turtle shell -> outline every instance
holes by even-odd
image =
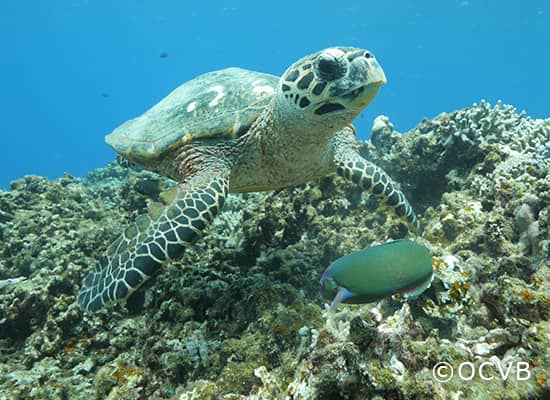
[[[181,85],[141,116],[127,121],[106,136],[106,142],[120,154],[139,164],[150,165],[164,153],[191,141],[210,138],[223,139],[235,138],[245,133],[261,112],[267,106],[275,91],[279,78],[273,75],[236,68],[228,68],[201,75]]]

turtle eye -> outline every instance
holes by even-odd
[[[315,63],[315,68],[318,76],[322,79],[326,81],[332,81],[340,78],[346,74],[347,68],[347,64],[343,58],[327,52],[326,52],[319,55]]]

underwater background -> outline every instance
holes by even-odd
[[[290,2],[76,1],[0,3],[1,89],[4,152],[0,160],[0,400],[25,399],[319,400],[346,399],[550,399],[550,108],[549,5],[544,1],[500,1]],[[300,57],[335,44],[372,49],[389,79],[374,101],[356,121],[361,155],[386,171],[400,185],[418,216],[423,232],[418,234],[355,184],[335,175],[283,190],[229,196],[222,211],[195,244],[128,299],[93,313],[83,312],[75,302],[83,280],[121,231],[157,201],[173,181],[123,162],[104,142],[104,136],[127,119],[137,116],[183,82],[208,71],[233,65],[278,75]],[[364,305],[341,304],[332,312],[320,292],[320,277],[333,262],[351,252],[407,237],[430,249],[435,276],[430,287],[415,300],[393,295]]]
[[[372,118],[379,114],[389,115],[400,132],[411,129],[424,117],[432,118],[441,112],[462,108],[484,99],[492,103],[500,99],[539,118],[548,116],[550,57],[547,50],[550,12],[545,0],[486,0],[356,1],[337,3],[330,1],[218,1],[210,2],[169,0],[157,1],[58,0],[54,1],[3,1],[0,5],[0,76],[3,140],[8,149],[0,159],[0,188],[7,188],[9,181],[25,174],[38,174],[54,178],[66,172],[79,177],[112,159],[113,151],[102,142],[104,136],[125,120],[138,115],[182,83],[202,73],[230,66],[236,66],[279,75],[295,60],[320,49],[337,45],[346,45],[370,49],[382,64],[388,78],[388,84],[357,124],[362,139],[368,136]]]

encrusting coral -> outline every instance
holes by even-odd
[[[361,146],[360,152],[388,172],[397,181],[420,213],[425,234],[415,239],[431,249],[436,276],[431,286],[420,298],[406,302],[394,297],[363,306],[340,305],[337,312],[328,312],[319,294],[319,276],[329,264],[346,253],[410,235],[406,224],[376,211],[378,204],[338,177],[329,177],[294,189],[229,197],[223,212],[180,262],[171,264],[130,298],[126,307],[119,304],[93,314],[84,314],[74,302],[80,283],[103,249],[116,238],[120,229],[162,196],[161,192],[174,183],[116,161],[80,180],[67,175],[54,181],[31,176],[12,182],[11,190],[0,194],[0,398],[99,399],[353,399],[542,398],[550,393],[550,235],[549,120],[533,120],[508,105],[482,103],[425,121],[404,136],[395,131],[388,117],[376,118],[371,139]],[[478,375],[466,383],[455,376],[447,382],[437,382],[431,371],[438,362],[507,365],[520,361],[529,362],[529,380],[499,379],[495,366],[491,371],[495,379],[485,381]]]

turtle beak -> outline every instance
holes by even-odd
[[[362,58],[362,72],[364,75],[365,84],[359,88],[352,91],[348,94],[355,97],[350,98],[348,107],[351,108],[362,111],[366,107],[374,100],[381,86],[387,83],[387,80],[384,72],[377,60],[374,58]]]
[[[366,72],[366,85],[376,85],[380,86],[388,82],[387,81],[384,71],[376,59],[373,57],[371,58],[362,58],[362,60],[366,65],[364,72]]]
[[[361,111],[369,105],[373,101],[377,94],[380,88],[385,82],[385,81],[378,82],[366,85],[352,91],[348,96],[352,97],[349,102],[347,107],[356,110]]]
[[[350,65],[348,75],[331,88],[333,98],[344,100],[342,102],[347,110],[355,113],[359,113],[373,101],[377,94],[381,86],[385,84],[387,80],[384,72],[380,65],[374,57],[367,58],[365,57],[357,57]]]

